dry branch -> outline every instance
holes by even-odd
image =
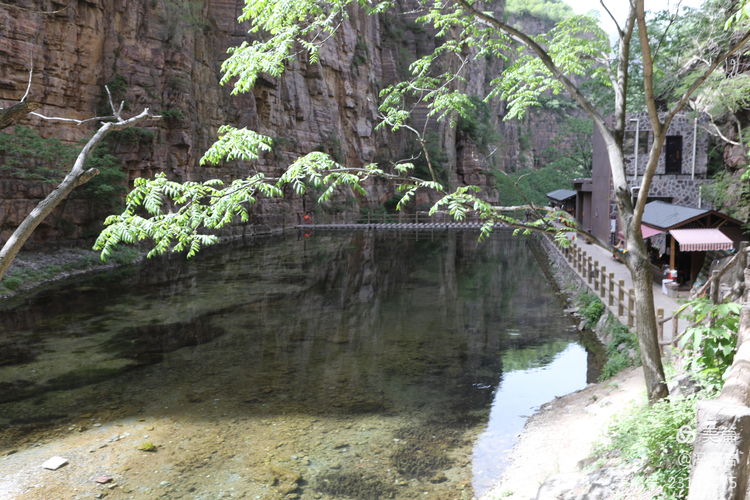
[[[81,151],[71,169],[61,183],[29,213],[8,239],[0,250],[0,280],[4,276],[18,253],[36,228],[77,187],[87,182],[100,172],[96,169],[85,169],[85,163],[93,150],[109,132],[126,129],[148,119],[158,118],[148,113],[150,109],[146,108],[139,114],[128,119],[102,123],[96,133],[90,138]]]
[[[1,130],[17,123],[28,115],[41,107],[41,104],[37,102],[22,101],[8,108],[0,110],[0,130]]]

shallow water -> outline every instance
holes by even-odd
[[[468,498],[487,489],[502,474],[504,453],[536,406],[586,385],[586,355],[527,241],[500,232],[481,245],[473,232],[363,234],[315,234],[310,238],[276,238],[209,251],[189,263],[173,258],[54,286],[3,311],[0,327],[0,449],[22,446],[53,427],[85,417],[111,421],[146,416],[170,420],[175,428],[221,430],[223,451],[231,450],[209,479],[182,481],[169,495],[216,499],[217,488],[233,488],[251,498]],[[130,493],[139,499],[154,495],[153,486],[143,482]],[[287,492],[283,479],[289,471],[298,476]]]

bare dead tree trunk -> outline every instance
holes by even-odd
[[[120,113],[116,112],[117,121],[103,123],[97,131],[89,140],[79,154],[72,168],[60,184],[35,207],[16,229],[5,243],[0,251],[0,279],[2,279],[20,250],[36,228],[75,188],[87,182],[100,172],[96,169],[84,169],[85,163],[92,151],[109,132],[129,128],[140,122],[152,117],[147,107],[140,114],[125,120],[118,118]]]
[[[750,481],[750,287],[750,266],[744,272],[746,290],[741,315],[737,341],[737,348],[733,362],[727,373],[725,382],[719,397],[712,401],[700,401],[697,406],[697,428],[690,479],[688,500],[707,500],[722,499],[741,500],[748,497],[748,488]]]
[[[17,123],[28,114],[40,108],[41,107],[40,103],[24,101],[25,102],[20,102],[8,108],[0,110],[0,130]]]

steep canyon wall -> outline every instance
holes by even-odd
[[[26,90],[30,67],[34,70],[29,98],[42,104],[42,114],[83,119],[106,112],[105,84],[109,84],[117,98],[125,99],[129,113],[147,107],[169,118],[148,125],[147,129],[110,139],[110,149],[120,160],[129,180],[163,171],[173,178],[187,180],[248,175],[251,168],[276,173],[295,158],[312,150],[324,150],[349,166],[397,159],[410,152],[409,137],[376,132],[378,91],[403,76],[408,60],[435,47],[431,33],[413,27],[414,14],[390,14],[391,18],[369,17],[353,9],[336,37],[323,47],[319,65],[296,60],[281,79],[261,79],[251,93],[235,96],[217,83],[227,48],[247,39],[247,27],[236,23],[244,0],[68,0],[18,0],[13,6],[0,6],[0,107],[16,103]],[[471,183],[486,186],[490,199],[495,196],[487,155],[467,136],[444,124],[426,123],[426,129],[434,132],[443,151],[442,165],[451,184]],[[198,159],[215,138],[217,128],[225,123],[252,128],[275,139],[277,149],[252,165],[235,164],[217,168],[197,167]],[[89,198],[75,195],[36,232],[35,241],[88,241],[109,209]],[[1,242],[53,185],[0,170],[0,238]],[[504,168],[528,161],[529,150],[518,145],[533,126],[534,117],[516,125],[499,124],[504,111],[501,105],[491,107],[489,125],[500,129],[502,146],[495,165]],[[256,207],[256,218],[270,224],[295,223],[300,212],[312,206],[311,201],[292,197],[285,200],[265,200]],[[25,122],[45,137],[57,137],[71,144],[91,136],[95,126],[43,121],[32,117]],[[474,93],[484,95],[489,80],[500,68],[477,61],[465,86]],[[371,188],[368,203],[379,206],[391,195],[385,185]],[[427,120],[425,110],[416,110],[415,121]],[[413,6],[404,0],[400,12],[409,12]],[[498,15],[502,14],[502,0],[492,7]],[[546,127],[555,127],[547,117],[541,118]],[[70,165],[61,164],[56,166],[63,171]],[[347,209],[357,211],[356,203]]]
[[[75,0],[56,14],[40,14],[34,10],[52,10],[65,6],[59,2],[19,1],[19,8],[0,8],[0,19],[3,35],[0,39],[0,97],[6,106],[22,96],[33,63],[33,77],[30,98],[43,104],[42,114],[86,118],[100,114],[105,103],[104,84],[110,84],[133,112],[147,106],[157,112],[165,112],[172,118],[149,126],[153,133],[113,141],[114,153],[121,159],[130,179],[163,171],[179,180],[242,175],[250,172],[245,164],[215,169],[197,168],[197,161],[214,139],[218,127],[223,123],[251,127],[278,140],[279,152],[264,158],[256,168],[271,170],[296,156],[314,149],[324,149],[355,165],[370,161],[378,145],[386,142],[373,133],[378,86],[382,80],[379,20],[354,12],[335,41],[323,47],[320,66],[296,62],[282,79],[260,81],[252,93],[236,96],[218,85],[219,68],[228,48],[247,38],[246,30],[235,21],[244,3],[240,0],[183,1],[171,0]],[[5,237],[50,186],[40,186],[38,182],[9,177],[0,180],[0,226]],[[46,122],[32,118],[27,122],[44,136],[76,141],[91,135],[93,127]],[[74,198],[57,217],[71,220],[75,229],[102,215],[85,200]],[[41,238],[79,236],[77,232],[61,234],[54,216],[41,232]],[[294,200],[281,209],[266,203],[262,211],[290,214],[299,209],[300,200]],[[367,62],[366,67],[353,61],[358,50],[358,57]]]

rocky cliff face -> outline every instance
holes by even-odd
[[[248,165],[234,165],[216,169],[198,168],[197,161],[214,139],[217,128],[225,123],[252,128],[276,139],[277,149],[253,167],[276,173],[293,159],[312,150],[322,150],[351,165],[398,158],[409,148],[405,137],[374,132],[379,90],[402,75],[408,55],[426,53],[434,43],[429,34],[409,28],[414,16],[402,15],[400,21],[366,16],[354,9],[336,38],[323,47],[319,64],[293,63],[281,79],[261,79],[251,93],[235,97],[217,83],[227,48],[247,39],[246,28],[236,22],[243,0],[69,0],[18,0],[16,7],[0,6],[0,62],[0,106],[17,102],[26,88],[30,66],[34,67],[30,98],[43,104],[42,114],[86,119],[106,111],[105,84],[135,112],[147,106],[169,118],[148,126],[152,133],[132,134],[112,140],[112,151],[120,158],[130,179],[163,171],[180,180],[247,175]],[[474,183],[492,187],[486,155],[470,138],[444,125],[430,124],[446,154],[443,162],[450,183]],[[0,173],[0,240],[5,238],[50,186]],[[107,212],[76,196],[38,232],[42,239],[79,238]],[[268,224],[295,223],[300,212],[312,206],[307,200],[293,199],[260,203],[256,211]],[[44,136],[74,142],[90,136],[94,126],[46,122],[31,117],[27,122]],[[501,168],[518,162],[525,152],[519,146],[519,129],[502,125]],[[496,69],[478,63],[466,86],[481,95]],[[380,204],[389,196],[385,188],[372,189],[370,203]],[[494,109],[490,124],[497,124],[503,108]],[[501,14],[503,1],[494,8]]]
[[[44,104],[41,113],[82,119],[100,114],[105,101],[103,86],[107,83],[132,111],[148,106],[171,117],[150,127],[156,134],[144,134],[136,140],[116,141],[114,147],[131,179],[161,171],[183,179],[247,174],[247,167],[237,166],[219,171],[197,168],[197,160],[214,139],[217,127],[224,123],[251,127],[277,139],[280,151],[264,159],[261,168],[272,168],[313,149],[323,149],[354,165],[371,160],[379,141],[372,130],[375,120],[377,86],[382,81],[379,21],[356,12],[341,29],[341,36],[322,50],[320,65],[294,64],[284,79],[261,81],[250,95],[230,96],[229,89],[218,86],[219,68],[227,48],[246,38],[246,30],[235,22],[243,3],[239,0],[182,1],[178,0],[75,0],[56,14],[39,14],[32,9],[54,10],[66,4],[28,0],[17,3],[20,8],[0,8],[3,37],[0,41],[0,97],[6,105],[18,100],[26,87],[29,69],[33,62],[34,75],[30,98]],[[31,207],[45,188],[28,181],[5,179],[0,199],[4,200],[0,221],[4,236]],[[92,127],[67,125],[30,119],[29,124],[46,136],[76,141],[91,135]],[[61,216],[72,218],[77,226],[90,207],[71,207]],[[288,214],[299,209],[299,199],[280,211],[266,205],[262,210]]]
[[[498,131],[503,139],[497,154],[497,166],[504,171],[513,171],[529,168],[540,168],[557,158],[558,150],[570,147],[569,138],[565,137],[565,120],[569,117],[585,117],[584,113],[573,105],[558,107],[552,105],[531,108],[523,119],[503,122],[501,117],[505,115],[505,106],[501,103],[496,110],[500,119],[498,123]],[[547,32],[554,27],[554,21],[534,17],[528,14],[522,14],[511,19],[512,24],[527,33],[537,35]],[[561,103],[569,100],[567,94],[559,96],[546,96]]]

